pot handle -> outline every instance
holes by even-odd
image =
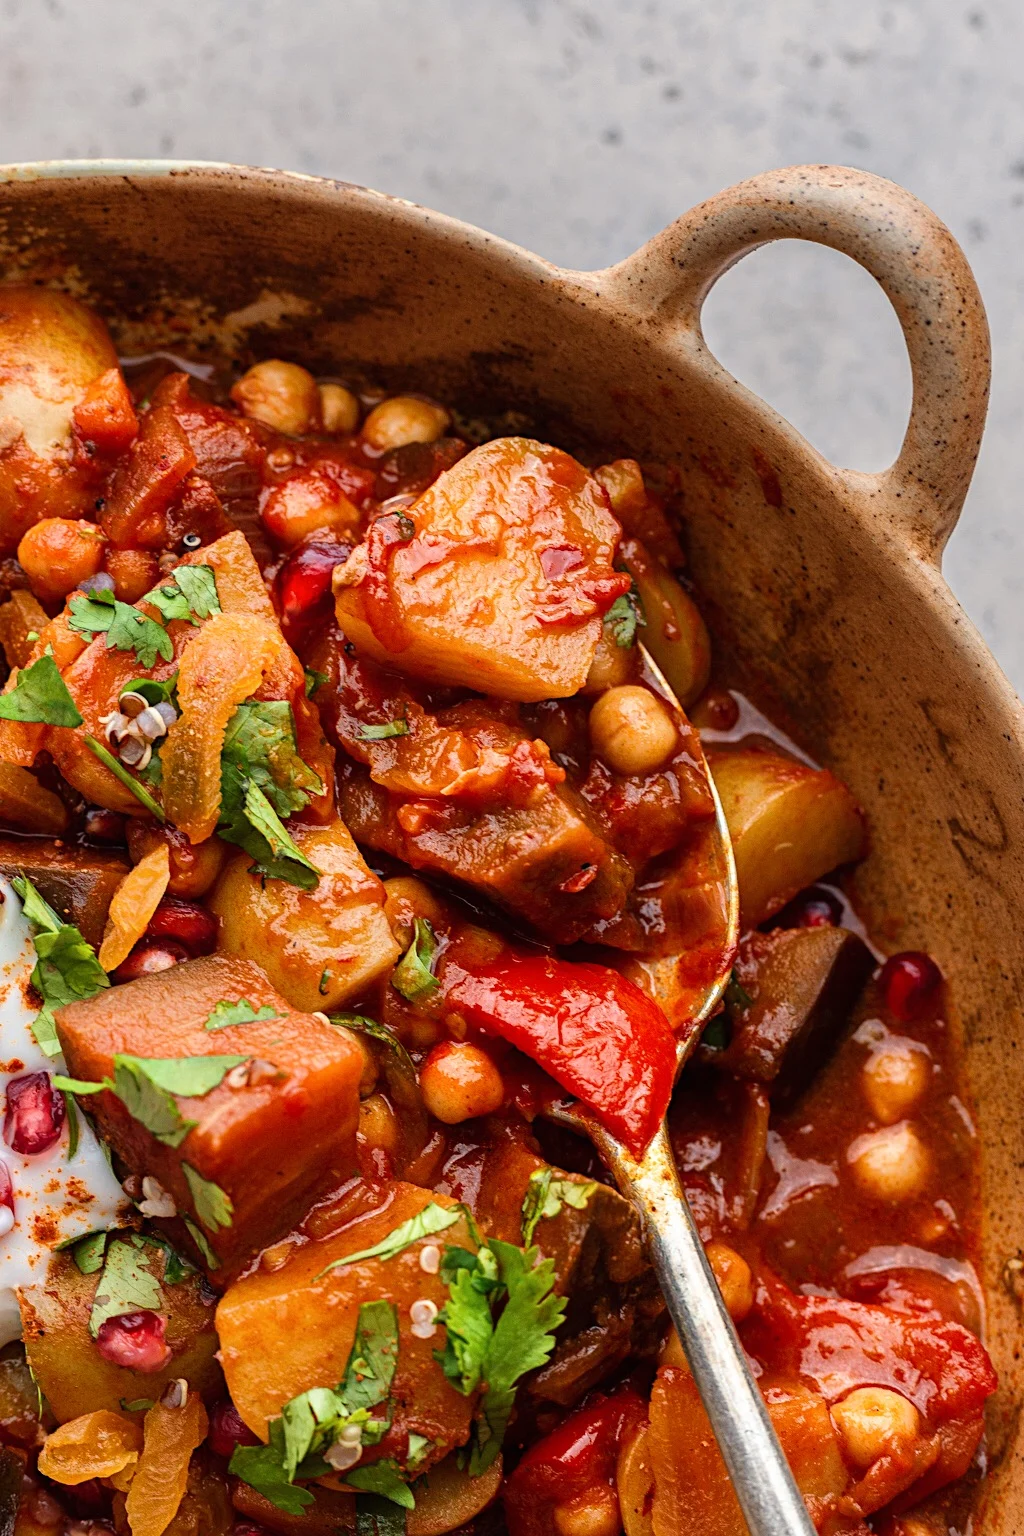
[[[699,324],[703,303],[717,279],[743,256],[769,241],[794,237],[830,246],[860,263],[882,285],[902,326],[912,368],[913,398],[907,430],[896,462],[878,474],[835,469],[850,497],[870,501],[925,558],[937,559],[960,514],[978,452],[986,413],[991,364],[988,326],[980,295],[964,254],[946,226],[926,205],[892,182],[865,172],[840,166],[798,166],[765,173],[726,190],[691,210],[609,273],[620,298],[631,308],[680,320],[695,363],[726,373],[708,352]]]

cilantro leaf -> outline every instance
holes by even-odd
[[[375,1494],[407,1510],[415,1509],[415,1498],[410,1488],[401,1478],[397,1462],[389,1459],[382,1459],[364,1467],[357,1467],[348,1473],[346,1479],[347,1484],[362,1491]]]
[[[521,1210],[522,1236],[524,1246],[530,1246],[539,1220],[555,1218],[564,1205],[583,1210],[598,1187],[596,1183],[555,1177],[553,1168],[547,1167],[535,1171],[530,1177]]]
[[[478,1282],[483,1278],[477,1258],[467,1251],[448,1248],[446,1257],[456,1251],[465,1254],[472,1263],[457,1265],[453,1275],[451,1268],[443,1272],[449,1288],[449,1300],[436,1319],[446,1328],[446,1346],[443,1352],[435,1351],[434,1355],[449,1382],[463,1395],[472,1395],[482,1380],[488,1348],[493,1334],[493,1323],[489,1293],[490,1287],[484,1287]]]
[[[616,598],[605,614],[604,623],[619,648],[629,648],[635,643],[637,626],[647,626],[642,602],[635,581],[631,581],[630,590]]]
[[[370,741],[400,737],[409,734],[409,727],[408,720],[403,718],[388,722],[372,724],[359,724],[356,729],[356,734],[360,739]]]
[[[59,671],[52,655],[43,655],[30,665],[19,670],[14,689],[0,696],[0,718],[74,728],[81,724],[83,719]]]
[[[142,600],[157,608],[168,622],[172,620],[186,620],[194,624],[221,611],[214,572],[208,565],[180,565],[172,571],[166,581],[145,595]]]
[[[408,1449],[406,1463],[410,1471],[415,1471],[425,1460],[434,1443],[431,1439],[409,1430],[408,1437]]]
[[[200,1253],[204,1261],[210,1269],[216,1269],[220,1267],[219,1262],[201,1228],[187,1215],[182,1218],[185,1225]]]
[[[126,1055],[115,1056],[115,1067],[120,1062],[129,1063],[140,1071],[160,1089],[181,1097],[203,1097],[219,1085],[229,1070],[250,1060],[249,1056],[234,1054],[219,1054],[184,1058],[142,1058]]]
[[[214,1233],[231,1225],[234,1208],[230,1197],[215,1183],[204,1178],[189,1163],[183,1162],[181,1166],[192,1197],[196,1215],[200,1223],[210,1232]]]
[[[80,1273],[87,1275],[96,1272],[102,1268],[108,1235],[108,1231],[98,1231],[87,1235],[74,1243],[71,1250],[74,1261]]]
[[[244,999],[229,1000],[224,998],[214,1006],[203,1027],[208,1031],[213,1032],[224,1028],[251,1022],[261,1022],[284,1016],[268,1005],[263,1005],[258,1009],[254,1009],[252,1004]]]
[[[388,1397],[396,1369],[399,1339],[397,1310],[391,1301],[380,1300],[360,1306],[355,1334],[342,1383],[336,1389],[314,1388],[288,1401],[268,1427],[269,1445],[237,1448],[228,1469],[259,1490],[281,1509],[297,1513],[311,1501],[305,1491],[294,1486],[294,1477],[318,1476],[331,1468],[322,1456],[348,1426],[359,1425],[363,1444],[378,1444],[391,1421],[370,1418],[370,1410]],[[395,1463],[385,1481],[390,1489],[399,1480]],[[405,1502],[400,1495],[394,1502]]]
[[[252,701],[239,705],[227,726],[222,751],[222,762],[236,769],[240,776],[257,784],[280,816],[287,817],[303,809],[309,802],[310,796],[323,793],[322,782],[297,753],[293,707],[286,700]]]
[[[738,1012],[746,1009],[752,1006],[754,1000],[740,980],[734,967],[731,973],[723,995],[727,1011]]]
[[[348,1013],[328,1015],[331,1024],[364,1034],[386,1046],[392,1053],[399,1067],[407,1073],[410,1079],[416,1079],[416,1067],[404,1045],[395,1033],[384,1025],[364,1015]]]
[[[432,1201],[418,1213],[401,1224],[374,1246],[342,1257],[328,1266],[318,1275],[317,1279],[333,1270],[373,1258],[390,1259],[421,1238],[441,1232],[455,1224],[463,1215],[459,1208],[447,1209]]]
[[[306,666],[304,670],[305,682],[305,696],[312,699],[319,688],[329,681],[329,675]]]
[[[133,1118],[142,1125],[161,1143],[177,1149],[198,1122],[183,1117],[172,1095],[152,1079],[141,1062],[131,1056],[117,1055],[114,1059],[114,1080],[104,1085],[112,1089]]]
[[[139,782],[102,743],[87,732],[84,736],[85,745],[104,765],[140,802],[162,824],[166,819],[162,808]],[[155,753],[149,767],[155,762],[159,765],[159,758]]]
[[[24,913],[32,929],[37,961],[30,978],[31,984],[43,999],[43,1007],[31,1027],[41,1049],[50,1057],[60,1054],[53,1009],[88,998],[110,985],[109,979],[100,965],[94,950],[86,942],[77,927],[63,922],[44,899],[23,871],[11,883],[22,901]]]
[[[432,970],[437,957],[438,943],[430,920],[417,917],[414,923],[414,934],[413,941],[394,969],[390,982],[400,994],[410,1001],[415,1002],[432,994],[440,985]]]
[[[712,1050],[723,1050],[728,1047],[731,1037],[731,1031],[727,1013],[723,1010],[708,1022],[701,1035],[700,1044]]]
[[[242,847],[254,860],[254,873],[286,880],[302,889],[311,890],[319,884],[319,873],[289,836],[272,806],[258,786],[222,760],[222,793],[221,816],[218,832],[223,839]]]
[[[92,637],[105,632],[107,647],[125,651],[134,650],[143,669],[152,669],[158,656],[167,661],[172,660],[174,653],[171,638],[164,627],[134,607],[116,599],[112,593],[106,590],[87,595],[77,592],[71,599],[68,626],[71,630]]]
[[[103,1323],[111,1318],[142,1310],[160,1311],[163,1305],[163,1293],[159,1282],[148,1264],[147,1245],[138,1234],[114,1239],[110,1242],[94,1296],[88,1324],[91,1337],[96,1338]]]
[[[486,1387],[481,1403],[476,1442],[470,1459],[470,1476],[478,1476],[493,1463],[499,1452],[515,1398],[515,1387],[524,1374],[547,1363],[554,1346],[554,1333],[564,1318],[567,1300],[554,1294],[554,1263],[551,1259],[538,1263],[539,1253],[534,1247],[525,1250],[493,1238],[488,1244],[497,1261],[500,1277],[509,1297],[497,1321],[485,1355],[484,1372]]]
[[[163,682],[153,678],[134,678],[121,691],[122,696],[126,693],[139,693],[151,706],[163,702],[173,703],[179,674],[176,672]]]
[[[147,1411],[154,1406],[154,1400],[147,1398],[139,1398],[131,1400],[120,1398],[119,1401],[121,1408],[126,1412],[138,1412]]]

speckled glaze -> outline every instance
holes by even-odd
[[[355,186],[268,171],[145,162],[43,165],[0,170],[0,277],[37,279],[68,287],[99,305],[126,352],[166,347],[196,356],[226,353],[240,364],[271,351],[328,372],[367,374],[391,386],[424,387],[475,415],[512,410],[570,446],[581,439],[675,465],[683,491],[693,575],[709,602],[719,644],[808,750],[846,778],[870,815],[873,850],[858,876],[860,905],[890,948],[929,947],[952,982],[983,1153],[983,1263],[990,1345],[1003,1382],[990,1416],[991,1475],[980,1496],[985,1536],[1024,1530],[1024,1478],[1019,1431],[1022,1219],[1024,922],[1024,710],[941,577],[939,556],[961,508],[982,434],[989,374],[988,328],[974,281],[957,243],[930,210],[893,184],[854,170],[820,165],[766,173],[695,208],[618,267],[599,273],[563,272],[510,245],[439,215]],[[914,374],[914,406],[900,458],[876,476],[837,469],[719,366],[702,341],[700,306],[719,275],[754,246],[789,236],[824,243],[855,258],[884,286],[904,329]]]

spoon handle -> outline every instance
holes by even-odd
[[[751,1536],[814,1536],[814,1529],[705,1256],[703,1245],[677,1176],[666,1129],[663,1125],[638,1164],[614,1138],[599,1130],[592,1133],[619,1186],[641,1214],[647,1230],[649,1249],[662,1291],[707,1412]]]

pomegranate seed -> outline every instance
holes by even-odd
[[[813,928],[840,925],[843,913],[842,904],[835,894],[821,887],[810,887],[788,903],[778,915],[772,926],[787,928]]]
[[[112,974],[112,980],[116,983],[130,982],[142,976],[168,970],[178,963],[191,957],[184,946],[173,940],[169,939],[151,943],[144,940],[137,944],[125,961]]]
[[[335,567],[347,559],[352,546],[347,543],[317,539],[313,539],[297,547],[285,562],[278,576],[278,591],[283,621],[293,624],[311,619],[318,605],[326,604],[330,596],[332,574]]]
[[[216,946],[218,926],[216,918],[204,907],[197,903],[179,898],[170,897],[161,901],[151,919],[144,936],[148,940],[172,940],[182,945],[194,956],[211,954]]]
[[[53,1087],[50,1075],[45,1071],[19,1076],[8,1083],[6,1093],[6,1112],[3,1138],[14,1151],[27,1155],[37,1155],[49,1150],[60,1139],[65,1117],[64,1099]]]
[[[221,1400],[210,1410],[208,1437],[209,1446],[217,1454],[228,1460],[238,1445],[258,1445],[259,1439],[244,1423],[235,1406],[230,1400]]]
[[[96,1347],[103,1358],[112,1364],[148,1374],[160,1371],[170,1361],[172,1353],[166,1342],[166,1319],[160,1314],[147,1309],[108,1319],[100,1326],[96,1340]]]
[[[6,1235],[13,1227],[15,1223],[15,1207],[13,1185],[9,1168],[6,1163],[0,1160],[0,1236]]]
[[[921,1017],[941,986],[943,979],[939,968],[928,954],[921,952],[904,952],[890,957],[882,968],[879,983],[886,1005],[899,1022],[906,1023]]]

